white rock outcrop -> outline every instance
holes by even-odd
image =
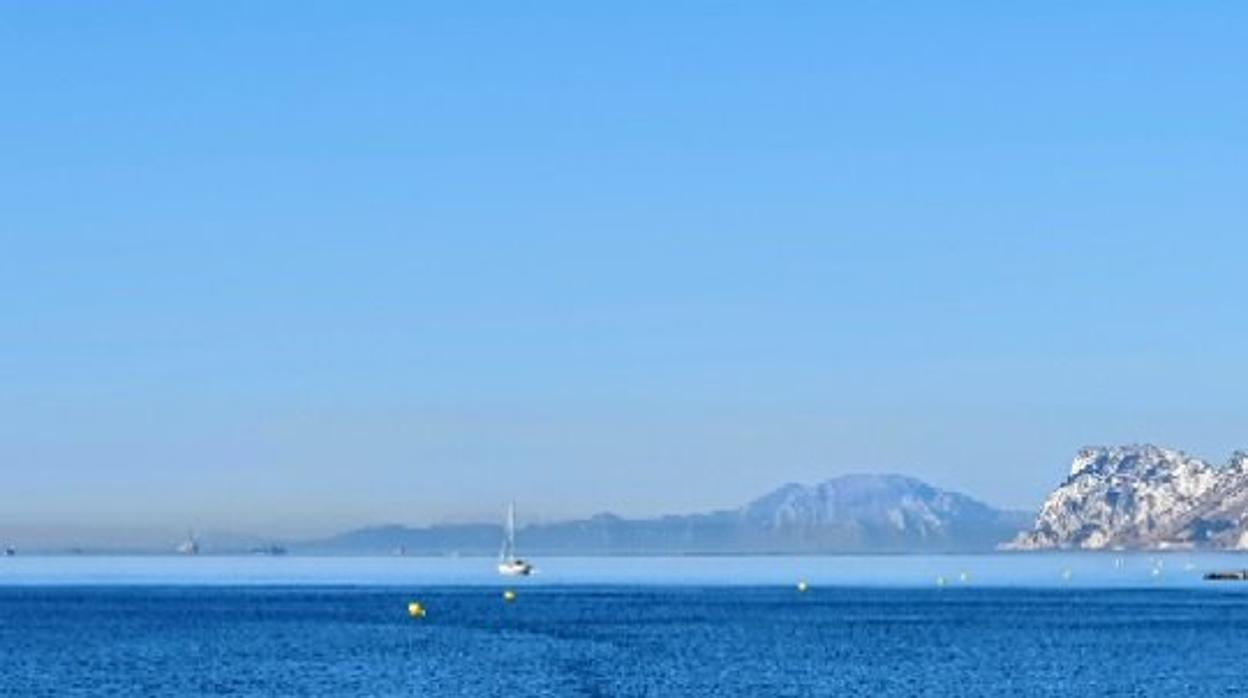
[[[1248,453],[1238,452],[1224,465],[1214,465],[1179,451],[1147,445],[1084,448],[1074,457],[1068,478],[1048,496],[1032,528],[1006,546],[1015,550],[1136,548],[1155,549],[1185,547],[1231,549],[1248,548]]]

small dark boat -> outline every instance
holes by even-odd
[[[1205,574],[1203,578],[1208,581],[1248,581],[1248,570],[1214,571]]]

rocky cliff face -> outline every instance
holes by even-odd
[[[1195,547],[1230,549],[1248,549],[1248,453],[1238,452],[1224,465],[1214,465],[1181,452],[1150,445],[1084,448],[1075,457],[1068,478],[1050,494],[1030,531],[1019,535],[1008,547],[1018,549],[1081,548],[1085,549]]]

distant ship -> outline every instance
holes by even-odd
[[[286,548],[282,546],[274,544],[252,548],[250,551],[253,555],[274,556],[282,556],[287,554]]]
[[[528,576],[533,572],[534,568],[532,564],[516,556],[515,529],[515,509],[514,502],[509,506],[503,544],[500,554],[498,569],[499,574],[506,576]]]
[[[15,547],[9,546],[4,549],[4,556],[8,557],[12,557],[16,555],[17,551]]]
[[[200,551],[200,545],[192,530],[188,532],[187,539],[178,544],[175,550],[178,554],[185,555],[198,555]]]

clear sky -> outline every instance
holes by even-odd
[[[629,516],[735,506],[779,484],[860,471],[903,471],[1003,506],[1036,506],[1083,444],[1154,441],[1219,461],[1248,443],[1248,324],[1245,320],[1248,201],[1248,6],[1237,2],[729,3],[88,2],[44,0],[0,3],[0,537],[177,536],[186,525],[288,535],[361,524],[494,518],[513,496],[527,518],[554,519],[609,509]]]

